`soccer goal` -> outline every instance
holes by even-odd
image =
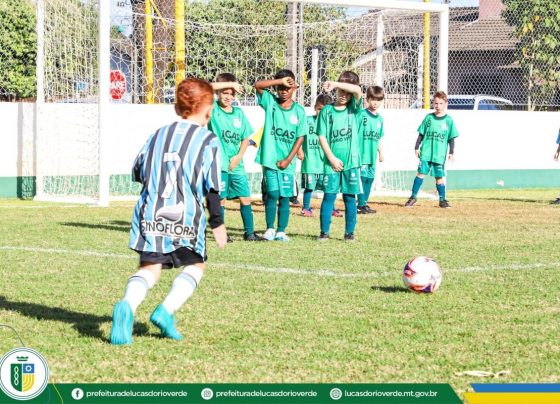
[[[158,0],[114,2],[107,0],[37,0],[37,87],[35,157],[36,199],[87,202],[107,205],[110,199],[137,195],[139,188],[131,181],[129,168],[140,145],[139,137],[147,138],[157,116],[172,116],[175,85],[186,76],[195,76],[211,80],[220,72],[233,72],[245,87],[245,92],[238,100],[257,130],[262,125],[252,85],[255,81],[270,78],[281,68],[293,69],[300,85],[295,99],[310,112],[325,80],[335,80],[341,71],[348,69],[358,72],[363,86],[382,85],[386,93],[384,116],[392,132],[386,134],[388,145],[386,160],[393,162],[380,165],[376,193],[407,191],[417,162],[410,150],[414,144],[416,127],[406,129],[401,121],[389,122],[391,109],[403,111],[423,101],[437,89],[447,90],[448,6],[444,4],[389,0],[331,0],[281,1],[271,0],[228,2],[213,0],[201,2]],[[260,174],[250,171],[253,190],[260,191]]]

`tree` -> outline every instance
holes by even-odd
[[[524,72],[524,76],[528,97],[527,101],[529,110],[534,110],[537,105],[547,105],[551,100],[560,85],[560,2],[556,0],[504,0],[505,9],[502,14],[506,22],[515,28],[515,34],[519,40],[516,51],[517,60]]]
[[[36,89],[35,84],[36,36],[35,29],[35,11],[31,0],[1,0],[0,5],[0,50],[0,100],[8,100],[13,101],[25,98],[34,97]]]

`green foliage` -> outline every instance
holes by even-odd
[[[16,100],[35,96],[35,70],[36,48],[35,17],[34,6],[30,0],[1,0],[0,5],[0,50],[0,99]]]
[[[507,23],[515,28],[515,34],[519,40],[517,47],[517,55],[518,61],[525,73],[525,80],[529,96],[528,103],[530,110],[534,109],[536,105],[546,105],[550,100],[560,84],[560,3],[556,0],[503,0],[506,8],[502,14]]]

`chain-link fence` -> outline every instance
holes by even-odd
[[[247,89],[240,104],[254,105],[255,101],[251,87],[254,81],[272,77],[278,69],[288,67],[296,73],[300,87],[296,97],[302,104],[310,105],[325,79],[335,79],[343,69],[358,71],[363,85],[381,84],[387,92],[387,107],[408,108],[421,102],[423,88],[428,85],[431,93],[437,89],[440,37],[437,13],[431,13],[431,22],[425,25],[422,13],[381,10],[268,0],[231,0],[187,1],[181,8],[172,0],[113,0],[111,8],[111,68],[118,73],[112,78],[118,91],[112,92],[115,102],[140,103],[173,103],[175,82],[185,75],[193,75],[212,80],[219,72],[233,72]],[[519,109],[558,109],[560,105],[560,4],[555,0],[450,0],[448,83],[448,94],[464,96],[486,95],[504,99],[506,104]],[[82,102],[95,95],[97,84],[96,73],[97,63],[92,50],[97,46],[95,12],[87,2],[76,0],[45,0],[45,84],[47,101],[67,101]],[[35,0],[1,0],[0,8],[0,100],[17,100],[35,97],[35,61],[37,39],[35,29]],[[91,19],[87,30],[72,30],[72,18]],[[429,59],[422,56],[429,37]],[[422,78],[424,69],[429,69],[430,83]]]

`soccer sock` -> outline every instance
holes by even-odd
[[[252,208],[250,204],[248,205],[241,205],[240,208],[241,215],[245,231],[248,235],[252,234],[254,231],[254,224]]]
[[[321,232],[328,234],[330,230],[330,227],[332,218],[332,214],[334,207],[336,198],[336,194],[332,193],[324,193],[323,201],[322,201],[320,213],[320,224]]]
[[[414,198],[416,198],[419,191],[421,187],[423,182],[423,178],[416,176],[414,180],[412,189],[412,193],[411,197]]]
[[[357,219],[357,212],[356,199],[355,195],[347,194],[343,194],[343,199],[345,206],[346,211],[345,218],[345,234],[354,233],[356,225]]]
[[[155,285],[156,281],[153,273],[144,269],[140,269],[135,274],[130,277],[126,286],[124,300],[128,302],[133,312],[135,312],[137,308],[145,298],[149,289],[150,289]]]
[[[366,206],[370,195],[371,189],[373,182],[373,178],[371,178],[361,177],[363,192],[363,193],[358,195],[358,206],[361,207]]]
[[[185,267],[181,273],[174,279],[171,289],[162,304],[168,313],[172,314],[180,308],[192,295],[199,284],[203,275],[203,270],[195,265],[191,265]]]
[[[275,223],[276,217],[277,203],[280,196],[278,191],[267,191],[265,205],[265,217],[267,229],[272,228],[273,230]]]
[[[310,209],[310,205],[312,196],[313,190],[309,189],[305,189],[303,195],[303,209],[308,210]]]
[[[445,200],[446,192],[446,187],[444,183],[440,184],[436,184],[436,188],[439,195],[439,200],[441,201]]]
[[[290,211],[290,197],[280,197],[279,201],[278,214],[278,224],[277,233],[282,232],[284,233],[289,221]]]

